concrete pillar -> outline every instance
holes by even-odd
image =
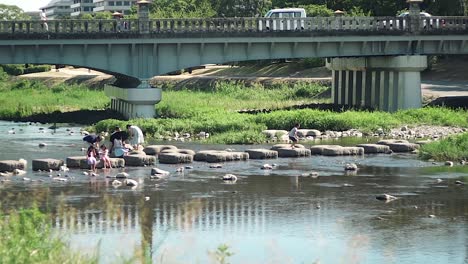
[[[384,111],[395,111],[401,109],[418,108],[422,106],[421,83],[420,72],[427,67],[427,56],[389,56],[387,57],[345,58],[335,58],[327,60],[327,67],[332,70],[333,81],[332,84],[332,99],[335,104],[370,107],[376,109]]]
[[[129,119],[138,118],[154,118],[156,115],[155,106],[162,98],[161,93],[162,95],[161,89],[148,87],[146,88],[121,88],[113,86],[107,85],[105,88],[105,94],[110,97],[113,103],[111,103],[111,108],[123,114],[125,118]]]

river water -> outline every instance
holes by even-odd
[[[468,166],[451,168],[419,160],[412,154],[370,155],[363,157],[334,157],[282,158],[271,161],[254,160],[226,163],[222,169],[210,169],[208,163],[194,162],[193,169],[177,174],[175,165],[156,164],[156,167],[173,172],[169,178],[160,180],[150,180],[150,167],[123,169],[141,184],[135,189],[124,187],[114,188],[104,176],[117,174],[121,169],[113,169],[92,178],[85,176],[81,170],[68,171],[68,182],[56,182],[49,178],[49,172],[31,172],[31,159],[44,158],[65,158],[69,156],[84,155],[82,138],[77,127],[61,127],[54,131],[47,125],[0,122],[0,134],[5,138],[0,160],[25,158],[28,162],[28,175],[12,178],[0,184],[1,210],[31,206],[33,202],[52,215],[54,228],[64,235],[73,249],[91,253],[98,252],[101,263],[115,263],[133,255],[145,246],[150,248],[149,253],[154,263],[216,263],[214,253],[219,245],[226,244],[233,255],[227,258],[230,263],[468,263],[468,194],[466,186],[458,186],[454,182],[468,176]],[[234,148],[238,151],[253,147],[177,143],[179,147],[197,150]],[[343,167],[347,162],[355,162],[360,168],[356,175],[345,175]],[[232,173],[240,177],[235,184],[224,183],[219,177],[227,173]],[[400,198],[387,204],[374,198],[384,192]],[[319,172],[319,179],[297,177],[312,170]],[[267,162],[279,164],[274,170],[264,171],[259,168]],[[38,143],[46,143],[47,147],[39,148]],[[23,177],[32,179],[24,182]]]

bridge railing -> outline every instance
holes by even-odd
[[[431,17],[426,17],[421,19],[420,28],[423,31],[436,31],[444,30],[451,31],[468,30],[468,17],[441,17],[433,16]]]
[[[47,21],[48,31],[42,21],[0,21],[0,32],[1,36],[20,37],[27,35],[42,34],[47,33],[57,35],[64,34],[80,35],[80,34],[103,38],[108,34],[117,34],[121,33],[140,34],[140,28],[147,28],[150,34],[200,32],[225,32],[229,33],[258,32],[300,31],[307,32],[353,32],[357,31],[368,32],[390,32],[401,33],[410,31],[410,18],[406,17],[311,17],[307,18],[225,18],[183,19],[153,19],[148,21],[147,27],[139,20],[135,19],[109,20],[53,20]],[[466,32],[468,28],[468,17],[429,17],[419,19],[420,31],[424,32],[441,31],[459,31]]]

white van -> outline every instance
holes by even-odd
[[[304,29],[304,21],[300,19],[306,17],[306,13],[305,9],[301,8],[284,8],[282,9],[274,9],[270,10],[266,13],[265,18],[273,18],[272,25],[270,25],[270,21],[266,21],[266,26],[265,24],[267,30],[293,30]]]

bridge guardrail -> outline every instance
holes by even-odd
[[[247,32],[273,32],[292,31],[315,32],[359,31],[364,32],[389,32],[402,33],[410,31],[410,17],[319,17],[297,18],[265,18],[215,18],[199,19],[195,18],[187,19],[152,19],[148,21],[149,34],[201,32],[209,33],[220,32],[238,33]],[[55,36],[62,34],[84,35],[88,34],[94,36],[106,38],[107,34],[111,34],[118,38],[118,33],[139,34],[143,22],[137,19],[124,19],[120,20],[51,20],[47,21],[49,31],[46,31],[42,21],[37,20],[31,21],[0,21],[0,35],[17,38],[26,37],[34,37],[34,35],[48,33]],[[428,17],[419,19],[420,32],[435,32],[448,31],[452,32],[468,30],[468,17]]]

